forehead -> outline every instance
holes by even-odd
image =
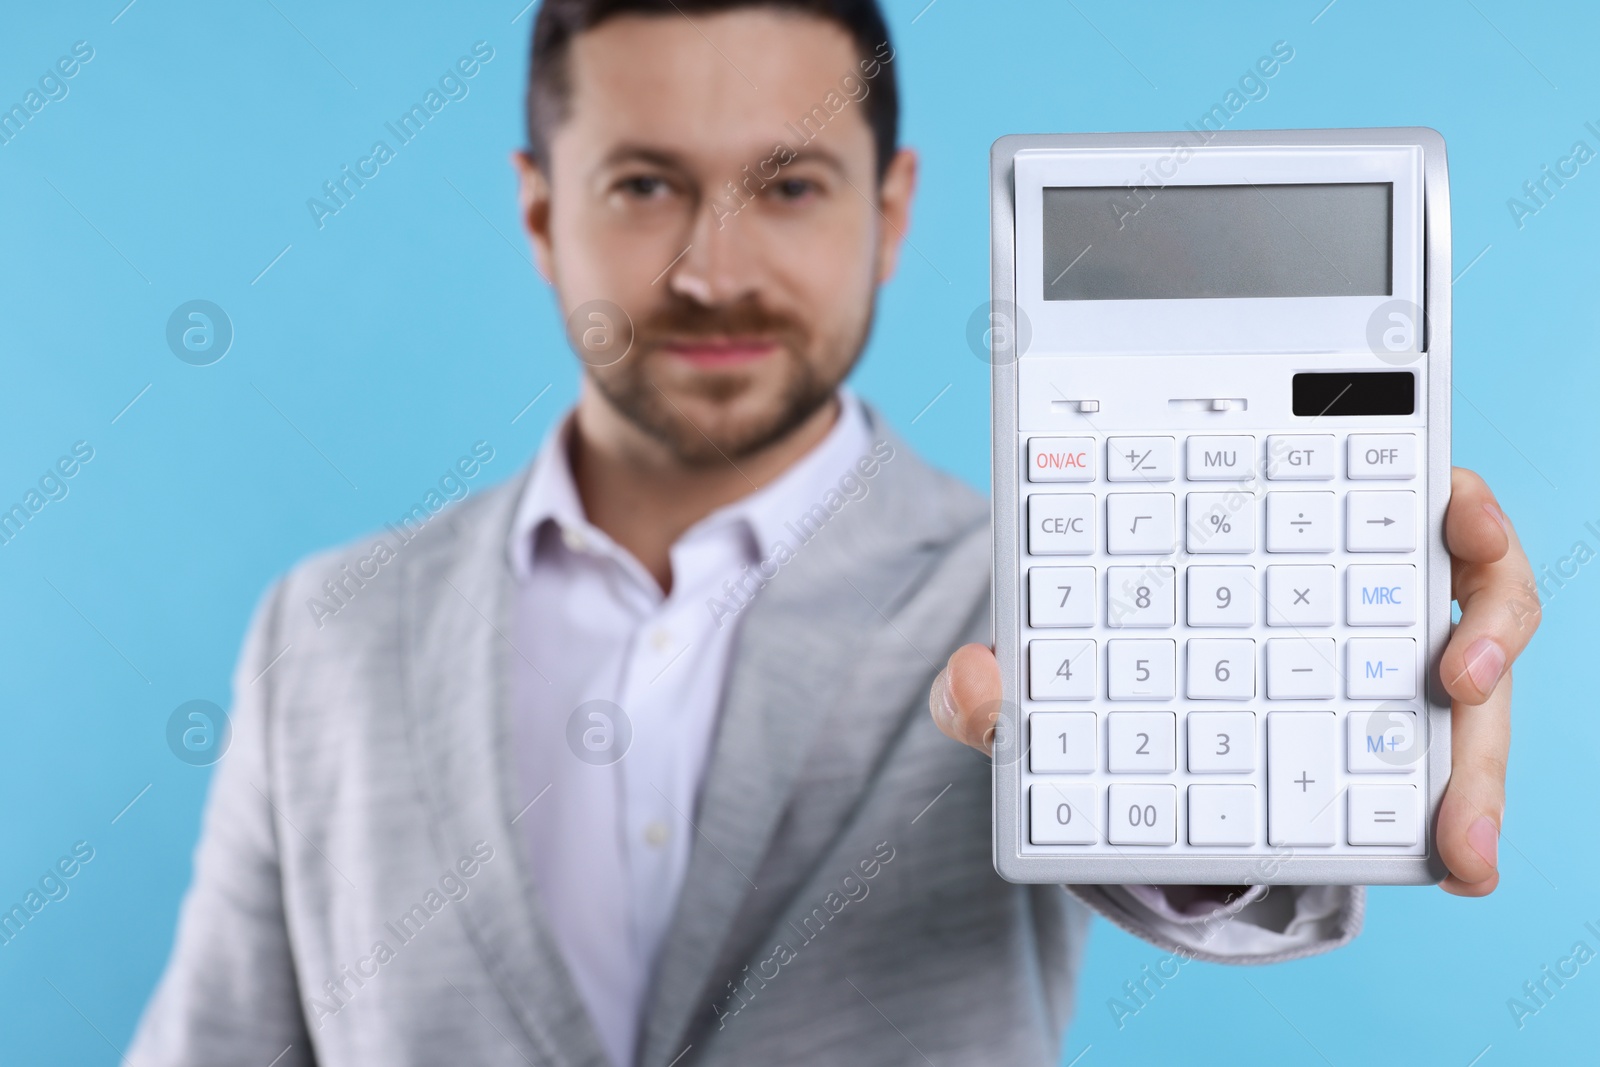
[[[580,141],[597,148],[623,143],[660,148],[690,159],[756,152],[762,158],[780,141],[794,146],[804,135],[794,131],[815,107],[829,115],[824,135],[836,152],[871,151],[871,133],[861,104],[852,101],[837,114],[829,113],[829,96],[834,107],[864,86],[857,47],[844,28],[813,15],[752,7],[708,16],[621,16],[575,38],[568,65],[571,90],[569,116],[551,136],[555,145]]]

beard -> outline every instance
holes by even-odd
[[[626,356],[610,366],[587,366],[587,373],[603,398],[634,426],[664,446],[683,466],[696,467],[736,460],[759,452],[788,436],[829,402],[860,356],[872,318],[871,305],[854,335],[819,344],[810,328],[794,317],[765,310],[753,297],[724,307],[709,307],[673,295],[669,304],[633,326],[633,343]],[[688,367],[664,350],[668,344],[712,338],[760,338],[775,344],[777,351],[750,364],[710,369]],[[692,418],[685,405],[700,413]]]

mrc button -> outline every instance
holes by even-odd
[[[1028,480],[1035,482],[1092,481],[1095,477],[1096,455],[1095,440],[1089,437],[1073,437],[1047,438],[1037,437],[1029,439],[1028,452]]]
[[[1346,620],[1348,624],[1358,626],[1414,625],[1418,620],[1418,589],[1417,570],[1414,565],[1353,565],[1347,568],[1347,603]]]

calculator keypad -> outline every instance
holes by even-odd
[[[1029,841],[1066,850],[1132,846],[1217,852],[1268,852],[1281,846],[1382,854],[1415,848],[1422,839],[1423,754],[1422,688],[1421,439],[1417,433],[1312,433],[1028,436],[1025,447],[1023,591]]]

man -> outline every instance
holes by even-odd
[[[1362,922],[1359,888],[1015,886],[991,869],[986,710],[1000,695],[989,636],[989,509],[976,494],[922,464],[878,416],[841,388],[869,333],[875,288],[891,275],[909,215],[917,159],[895,143],[894,52],[872,1],[545,0],[535,25],[528,153],[518,155],[525,225],[587,367],[578,400],[525,475],[432,521],[373,573],[371,539],[301,565],[264,600],[239,665],[232,748],[218,770],[172,962],[137,1036],[133,1059],[154,1064],[581,1064],[605,1067],[802,1062],[1052,1063],[1060,1052],[1090,907],[1153,943],[1200,958],[1259,963],[1322,951],[1352,938]],[[1480,480],[1458,471],[1447,531],[1463,615],[1443,667],[1455,698],[1454,771],[1439,830],[1452,893],[1492,891],[1509,719],[1509,664],[1528,637],[1503,607],[1528,571],[1510,528]],[[343,604],[331,620],[305,609],[332,588]]]

